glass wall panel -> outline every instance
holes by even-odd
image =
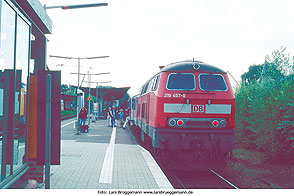
[[[2,155],[4,147],[3,146],[4,140],[3,136],[4,128],[4,124],[5,122],[3,120],[5,104],[4,99],[4,81],[5,79],[3,75],[4,70],[14,70],[14,56],[15,48],[14,50],[15,36],[15,21],[16,13],[6,2],[1,0],[2,1],[2,5],[0,13],[1,15],[1,24],[0,22],[1,27],[0,50],[0,166],[2,176],[4,171],[4,176],[8,176],[10,173],[10,166],[5,167],[7,166],[2,165],[2,161],[4,160]],[[3,169],[6,169],[6,175],[4,170]]]
[[[15,30],[15,18],[16,14],[14,10],[4,1],[2,2],[1,19],[1,30],[0,59],[0,68],[3,72],[4,69],[14,69],[14,50]]]
[[[25,117],[26,113],[25,106],[26,108],[27,92],[27,83],[29,60],[29,56],[30,26],[18,15],[17,22],[16,48],[16,78],[15,101],[15,121],[14,144],[14,153],[13,157],[14,167],[14,171],[23,165],[23,157],[25,153],[25,140],[26,124],[27,120]]]

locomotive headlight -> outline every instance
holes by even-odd
[[[170,127],[171,126],[172,127],[176,125],[176,123],[175,119],[169,119],[168,123]]]
[[[213,120],[212,123],[213,126],[215,127],[219,126],[219,121],[217,120]]]
[[[179,126],[183,126],[184,125],[184,121],[180,119],[177,121],[177,125]]]

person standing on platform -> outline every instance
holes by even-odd
[[[125,114],[126,118],[126,119],[123,126],[123,129],[125,129],[128,122],[129,122],[130,118],[130,108],[127,108],[126,111],[126,116]]]
[[[119,127],[122,127],[123,125],[124,116],[123,109],[120,109],[118,115],[118,123]]]
[[[110,114],[111,118],[111,125],[112,127],[116,127],[115,123],[116,117],[116,113],[115,106],[112,106],[111,115]]]
[[[107,113],[107,126],[110,127],[111,127],[111,107],[109,107]]]
[[[87,118],[87,109],[84,107],[82,107],[79,113],[79,117],[80,121],[79,123],[80,127],[81,125],[85,125],[85,122]]]

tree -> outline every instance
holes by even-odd
[[[66,93],[67,92],[69,88],[68,85],[64,84],[61,84],[61,93]]]
[[[286,76],[294,73],[294,69],[293,58],[291,61],[290,55],[285,53],[286,49],[287,48],[282,46],[279,50],[274,50],[276,51],[272,52],[271,56],[267,55],[265,61],[265,63],[258,65],[251,65],[248,70],[248,71],[241,75],[242,83],[247,84],[254,82],[258,80],[262,81],[266,79],[270,79],[271,81],[278,82],[279,82],[287,77]]]
[[[245,73],[241,75],[242,82],[247,84],[250,83],[257,81],[260,77],[263,69],[263,64],[259,65],[251,65],[249,68],[248,72]]]
[[[266,158],[271,161],[294,161],[293,155],[294,151],[294,106],[293,102],[294,98],[294,75],[289,75],[294,72],[293,67],[293,57],[291,59],[289,54],[285,54],[286,47],[281,47],[280,49],[273,52],[271,56],[267,56],[264,64],[250,66],[248,72],[242,75],[242,81],[247,85],[243,85],[235,92],[236,102],[236,141],[244,147],[261,151]],[[261,82],[252,82],[257,80]]]
[[[74,86],[69,86],[68,90],[67,88],[66,94],[75,95],[76,95],[76,89],[78,89]]]
[[[293,62],[293,58],[291,61],[290,55],[285,53],[286,49],[286,47],[280,46],[282,47],[278,50],[275,50],[272,54],[271,56],[267,55],[266,58],[264,65],[264,68],[262,72],[262,77],[264,76],[269,77],[275,82],[279,82],[285,79],[288,75],[293,74],[293,69],[294,67]]]
[[[288,75],[293,74],[294,69],[293,60],[293,56],[291,60],[290,55],[290,54],[285,53],[286,49],[286,47],[281,46],[279,50],[275,50],[270,57],[268,54],[266,57],[266,62],[268,62],[270,66],[274,70],[279,71],[278,75],[278,77],[281,73],[284,76]],[[275,72],[272,73],[275,74]]]

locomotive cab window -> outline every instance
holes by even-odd
[[[165,87],[169,90],[195,90],[196,87],[195,78],[194,74],[190,73],[171,73],[168,77],[167,86]]]
[[[218,74],[200,74],[199,77],[200,89],[204,91],[227,91],[228,89],[227,85],[222,75]]]

